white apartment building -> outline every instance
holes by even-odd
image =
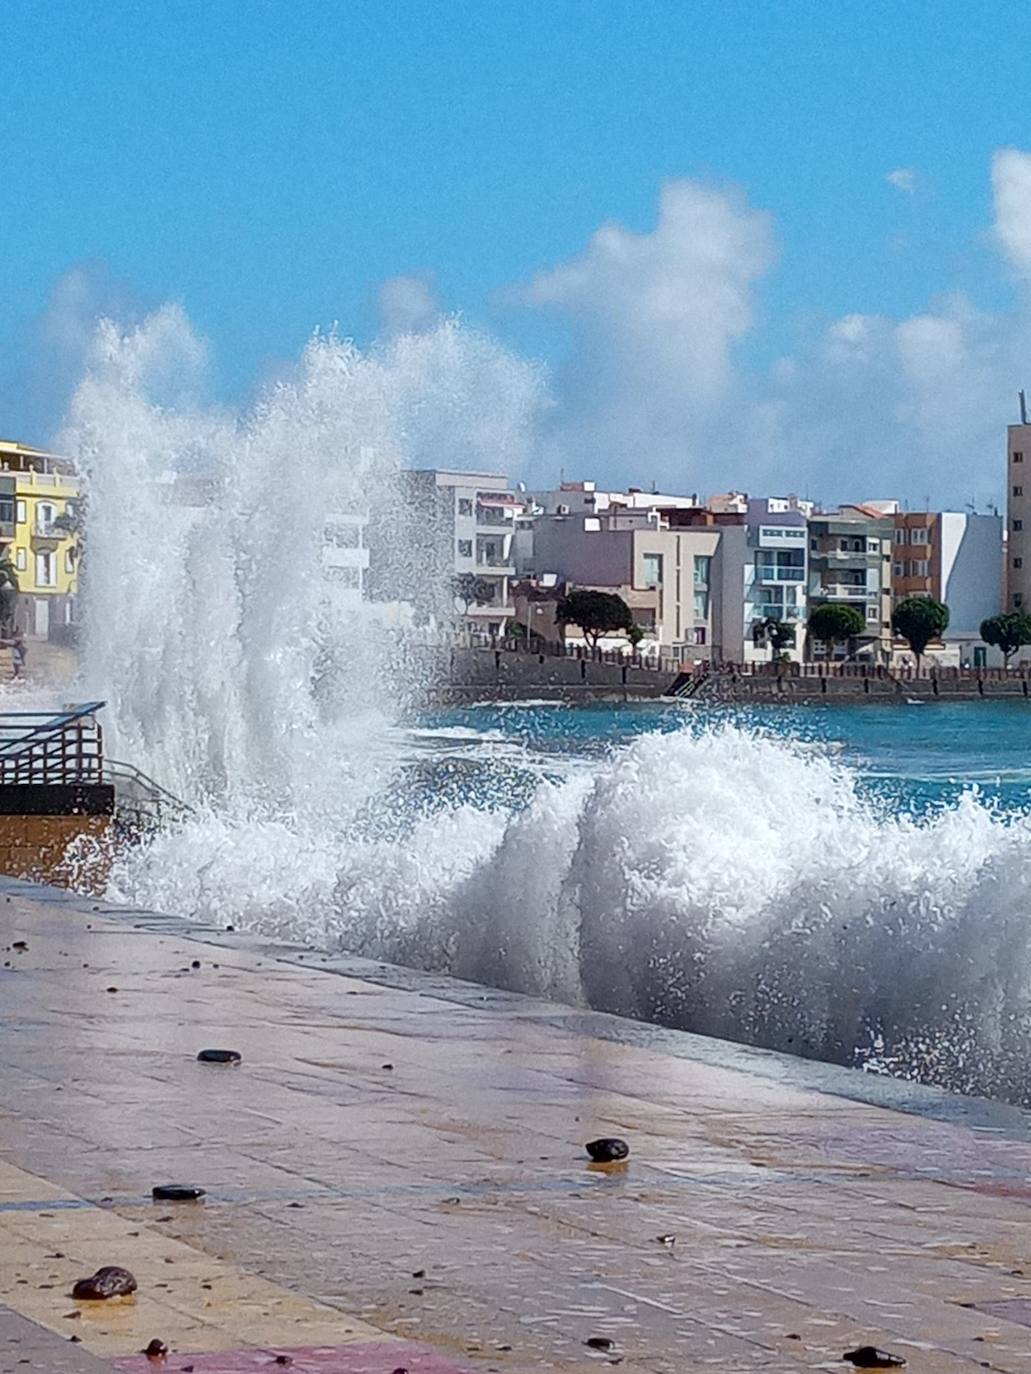
[[[427,469],[403,473],[404,531],[400,542],[405,554],[404,566],[391,568],[389,579],[395,596],[411,601],[420,618],[448,622],[460,613],[469,627],[501,635],[514,613],[510,586],[515,573],[513,542],[517,515],[523,510],[524,498],[511,489],[503,474]],[[474,587],[482,599],[466,599],[465,592]]]

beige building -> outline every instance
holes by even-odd
[[[1008,425],[1007,436],[1007,542],[1005,588],[1007,610],[1020,609],[1031,609],[1031,423]]]
[[[529,624],[535,629],[543,627],[547,587],[572,586],[617,592],[627,603],[645,635],[640,651],[663,653],[685,661],[719,659],[741,661],[744,650],[744,613],[742,585],[746,540],[744,517],[736,514],[721,516],[694,506],[644,510],[611,506],[602,514],[567,513],[538,516],[534,521],[532,546],[521,560],[520,570],[527,579]]]

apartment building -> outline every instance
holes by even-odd
[[[520,555],[521,571],[537,589],[549,586],[576,586],[616,592],[627,602],[637,623],[646,633],[640,649],[662,652],[683,660],[742,659],[744,644],[744,618],[741,592],[746,543],[745,520],[739,515],[720,516],[694,505],[659,508],[609,506],[599,514],[569,513],[541,514],[534,517],[532,551]]]
[[[810,617],[816,608],[825,604],[845,604],[855,607],[863,617],[866,629],[857,641],[856,658],[886,662],[892,650],[892,557],[894,545],[896,503],[888,502],[844,505],[837,511],[812,513],[808,521],[808,606]],[[845,645],[826,645],[810,641],[811,657],[844,657],[848,651]]]
[[[744,499],[747,536],[747,551],[743,572],[744,619],[747,632],[744,649],[744,661],[766,661],[771,656],[764,628],[772,620],[791,626],[795,631],[795,643],[785,651],[791,660],[800,661],[804,651],[806,618],[809,538],[805,503],[797,504],[793,498]]]
[[[1023,422],[1007,426],[1007,542],[1005,592],[1006,609],[1031,609],[1031,424]]]
[[[979,627],[983,620],[999,612],[1004,603],[1003,570],[1004,547],[1002,518],[997,514],[942,512],[896,512],[893,547],[892,590],[895,601],[914,596],[927,596],[945,603],[950,609],[950,623],[943,639],[947,647],[955,646],[960,661],[981,667],[989,662],[989,649],[980,638]]]
[[[51,453],[12,441],[0,440],[0,553],[14,564],[19,586],[15,620],[26,633],[39,638],[60,637],[73,624],[78,583],[79,538],[76,529],[76,505],[80,490],[71,464]]]
[[[400,518],[392,521],[388,538],[378,531],[369,575],[377,599],[410,602],[418,619],[447,624],[460,614],[467,626],[500,635],[514,615],[510,586],[515,575],[513,540],[517,515],[523,510],[524,498],[510,488],[505,475],[428,468],[402,473]],[[483,600],[467,599],[462,593],[474,584]]]

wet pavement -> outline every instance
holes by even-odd
[[[244,1374],[288,1368],[297,1374],[436,1374],[620,1369],[622,1374],[839,1368],[843,1352],[871,1344],[906,1358],[911,1371],[1031,1371],[1031,1153],[1027,1114],[461,984],[221,932],[3,881],[0,1009],[0,1374]],[[72,1300],[73,1283],[107,1264],[128,1268],[139,1286],[131,1296],[100,1303]],[[592,1167],[583,1145],[602,1136],[629,1142],[627,1163]],[[199,1202],[154,1200],[151,1189],[173,1182],[206,1190]],[[238,1049],[240,1066],[198,1063],[204,1048]],[[170,1348],[163,1362],[140,1353],[156,1339]]]

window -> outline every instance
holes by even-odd
[[[879,611],[876,606],[871,605],[866,608],[866,617],[867,621],[876,623],[880,618]]]
[[[65,572],[71,574],[75,572],[75,555],[73,549],[69,548],[65,550],[64,564],[65,562]]]
[[[472,516],[473,512],[473,503],[471,499],[467,498],[460,498],[458,501],[458,512],[459,516]]]
[[[699,588],[708,588],[710,579],[711,556],[694,556],[694,587]]]
[[[23,547],[16,550],[16,571],[25,571],[27,566],[26,551]]]
[[[56,516],[56,509],[51,503],[39,502],[36,507],[36,524],[41,527],[48,526],[52,524]]]
[[[904,571],[905,565],[903,562],[899,561],[894,563],[894,575],[897,577],[901,577],[905,575]]]
[[[708,594],[704,591],[695,591],[694,596],[694,618],[697,620],[704,620],[708,618],[709,611]]]
[[[1022,519],[1015,519],[1012,523],[1012,528],[1014,532],[1019,532],[1023,530],[1023,523]]]
[[[0,495],[0,523],[13,524],[15,521],[15,502],[13,496],[4,495]]]
[[[915,545],[928,543],[928,530],[924,527],[913,527],[910,531],[910,543]]]
[[[1023,455],[1022,451],[1015,451],[1012,456],[1014,463],[1023,463]]]
[[[866,541],[865,551],[868,553],[878,553],[880,550],[880,541],[876,539],[870,539]]]
[[[643,558],[643,578],[645,587],[650,588],[662,586],[662,554],[644,553]]]
[[[55,559],[52,551],[47,550],[36,553],[36,583],[38,587],[47,588],[56,586],[56,568]]]
[[[26,504],[24,500],[18,500],[16,504],[16,517],[18,523],[25,523],[27,517],[26,512]]]
[[[690,642],[696,646],[704,646],[706,642],[706,628],[703,626],[694,628],[691,633]]]
[[[1012,492],[1014,497],[1019,497],[1023,495],[1023,487],[1020,485],[1013,485]]]
[[[1013,560],[1013,566],[1015,569],[1019,569],[1023,567],[1023,561],[1022,557],[1015,557]]]
[[[1021,607],[1023,603],[1023,595],[1020,593],[1015,593],[1012,598],[1014,607]]]
[[[457,544],[458,557],[472,557],[473,551],[473,545],[471,540],[459,540]]]

